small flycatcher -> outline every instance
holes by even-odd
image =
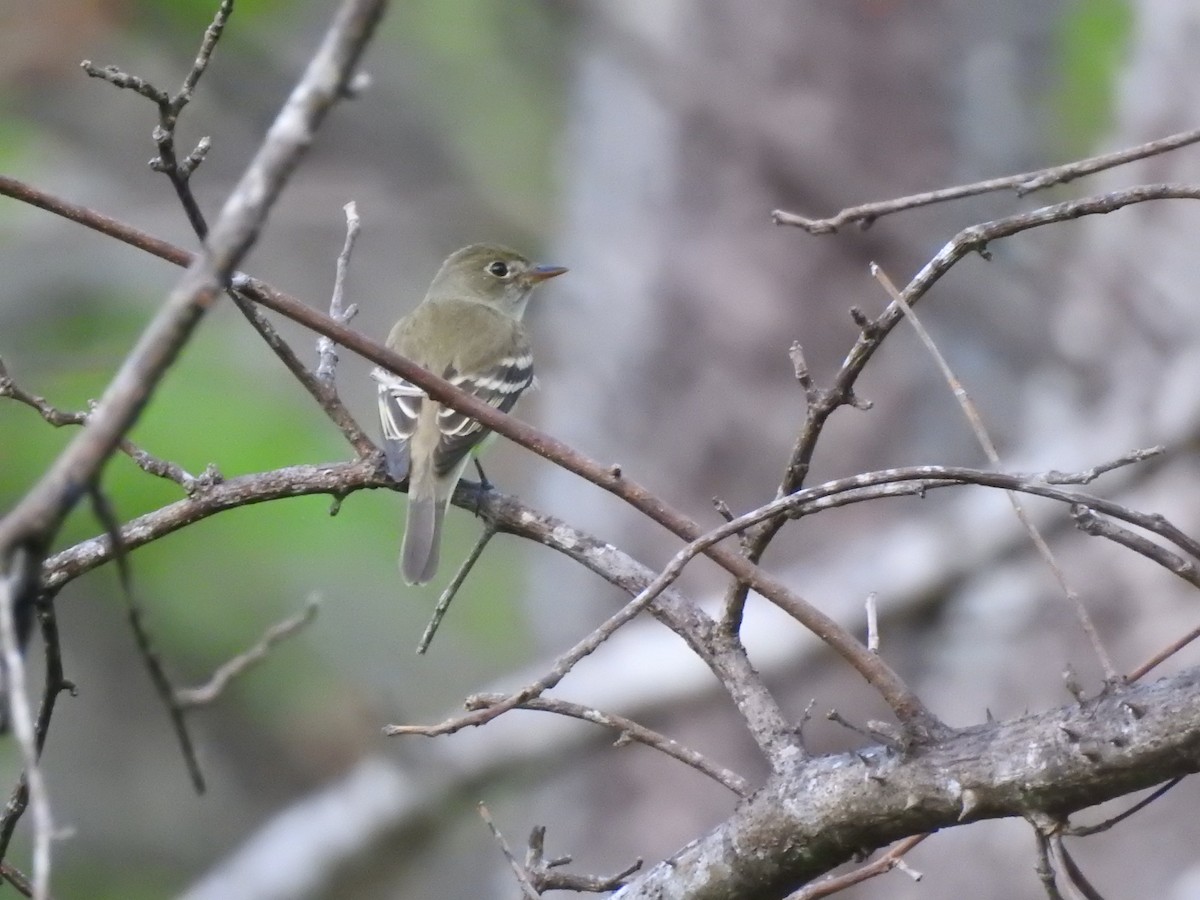
[[[385,345],[501,411],[509,411],[534,380],[530,343],[521,322],[532,288],[567,271],[564,267],[536,265],[514,251],[498,245],[475,244],[456,251],[444,261],[421,304],[394,325]],[[437,571],[443,517],[471,452],[490,432],[476,421],[428,397],[420,387],[378,367],[371,373],[378,386],[378,404],[389,474],[397,481],[409,480],[407,515],[400,559],[401,574],[408,584],[425,584]]]

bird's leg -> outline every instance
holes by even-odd
[[[493,490],[493,485],[487,477],[483,469],[478,456],[473,456],[472,459],[479,475],[478,490],[476,494],[476,507],[475,512],[478,518],[481,513],[481,502],[484,494]]]

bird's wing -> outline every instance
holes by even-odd
[[[371,373],[378,386],[378,408],[384,441],[384,447],[389,473],[394,480],[402,481],[408,477],[409,465],[409,448],[408,441],[415,429],[422,403],[426,396],[423,390],[410,382],[381,368],[376,368]]]
[[[531,354],[524,349],[517,353],[506,357],[484,372],[459,372],[452,367],[448,368],[443,376],[454,385],[506,413],[513,407],[521,393],[529,387],[534,379]],[[437,420],[441,437],[434,454],[434,468],[441,475],[453,470],[468,452],[486,436],[488,431],[473,418],[443,405],[438,411]]]
[[[378,405],[389,472],[398,482],[408,477],[409,459],[408,442],[416,427],[423,403],[428,398],[423,389],[404,379],[377,367],[371,374],[378,385]],[[486,371],[463,373],[449,366],[441,376],[456,386],[505,413],[512,408],[520,395],[534,380],[531,355],[525,350],[503,359]],[[436,414],[440,437],[434,453],[434,469],[440,476],[452,471],[469,451],[487,435],[487,431],[474,418],[442,405]]]

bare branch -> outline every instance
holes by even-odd
[[[880,202],[870,203],[844,209],[833,217],[822,219],[812,219],[781,210],[772,211],[772,219],[776,224],[796,226],[814,235],[834,233],[844,225],[857,222],[865,229],[880,217],[925,206],[998,191],[1012,190],[1019,196],[1155,155],[1162,154],[1200,141],[1200,129],[1193,129],[1123,150],[1044,169],[937,190]]]
[[[153,132],[159,155],[150,161],[151,168],[166,175],[171,182],[197,236],[202,240],[208,236],[208,226],[190,187],[190,176],[202,161],[211,145],[210,138],[204,137],[182,163],[178,161],[175,144],[175,132],[180,114],[191,100],[198,81],[205,71],[233,8],[233,0],[222,0],[214,19],[205,32],[199,51],[178,93],[172,96],[139,77],[124,72],[115,66],[99,68],[86,59],[80,64],[89,76],[100,78],[122,88],[130,89],[154,102],[158,110],[159,121]]]
[[[746,779],[729,769],[712,763],[703,755],[628,718],[561,699],[542,696],[525,701],[519,705],[520,709],[543,711],[591,722],[619,732],[617,746],[632,741],[644,744],[660,751],[711,778],[743,798],[753,791]],[[468,708],[484,708],[504,700],[504,695],[485,694],[472,696],[467,702]]]
[[[539,900],[540,894],[530,881],[525,868],[517,861],[503,836],[496,826],[486,805],[481,802],[476,806],[480,816],[487,825],[502,853],[513,872],[522,894],[528,900]]]
[[[594,652],[620,628],[646,609],[658,594],[642,592],[556,660],[548,672],[518,691],[504,698],[484,704],[475,704],[471,712],[445,720],[437,725],[387,725],[383,730],[386,735],[418,734],[430,737],[453,733],[468,727],[477,727],[536,698],[559,683],[579,661]]]
[[[348,273],[350,260],[361,226],[356,204],[352,201],[344,206],[347,227],[344,245],[336,264],[335,283],[330,304],[330,318],[342,324],[348,324],[357,313],[357,306],[352,304],[348,308],[344,306],[345,283]],[[316,372],[316,378],[332,390],[334,384],[335,371],[338,359],[335,343],[327,337],[322,335],[317,342],[319,362]]]
[[[315,597],[308,602],[303,610],[271,626],[257,643],[244,652],[230,659],[217,668],[205,684],[189,688],[176,688],[173,693],[174,702],[182,710],[210,704],[220,696],[232,681],[266,659],[273,647],[302,630],[314,620],[321,602]]]
[[[877,859],[841,876],[830,877],[814,883],[790,895],[785,900],[815,900],[832,895],[854,885],[878,876],[901,866],[905,855],[931,835],[927,833],[913,836],[899,842],[892,848]],[[919,880],[921,876],[917,874],[913,880]]]
[[[987,242],[1053,223],[1068,221],[1085,215],[1106,214],[1131,204],[1161,199],[1200,199],[1200,187],[1192,185],[1160,184],[1141,186],[1050,206],[972,226],[960,232],[915,276],[902,294],[911,307],[947,272],[970,252],[986,254]],[[876,319],[869,319],[859,310],[850,310],[861,331],[830,387],[810,395],[804,423],[794,445],[777,496],[785,496],[800,488],[807,477],[815,447],[829,417],[842,406],[861,407],[853,390],[859,375],[903,315],[894,302]],[[747,538],[746,559],[755,563],[787,520],[780,516],[765,522]],[[730,587],[725,598],[725,627],[737,632],[749,584],[737,579]],[[1190,132],[1165,141],[1193,141],[1200,132]]]
[[[1106,831],[1150,805],[1184,780],[1178,777],[1170,780],[1155,790],[1151,794],[1134,804],[1128,809],[1118,815],[1091,826],[1075,826],[1064,828],[1064,834],[1081,837],[1088,836]]]
[[[495,524],[488,522],[471,551],[439,598],[429,622],[419,641],[416,652],[421,655],[426,652],[449,606],[486,547],[498,530]]]
[[[1200,588],[1200,571],[1194,563],[1127,529],[1122,528],[1096,515],[1093,511],[1083,504],[1074,504],[1071,509],[1071,515],[1077,527],[1086,534],[1103,537],[1142,555],[1195,587]]]
[[[1054,470],[1037,475],[1037,479],[1048,484],[1087,485],[1102,475],[1120,468],[1165,455],[1166,449],[1162,444],[1153,447],[1135,450],[1109,461],[1076,473],[1065,473]]]
[[[907,319],[933,359],[950,387],[988,461],[998,469],[1002,465],[998,452],[986,429],[976,406],[927,331],[905,299],[882,269],[872,261],[871,266],[872,273]],[[1006,490],[1006,495],[1018,519],[1030,538],[1039,555],[1050,570],[1062,593],[1069,602],[1103,669],[1107,683],[1119,678],[1117,670],[1082,599],[1068,581],[1066,575],[1040,531],[1030,519],[1015,492]]]
[[[91,413],[80,412],[64,412],[51,405],[42,397],[26,391],[15,384],[0,359],[0,397],[8,397],[36,410],[46,422],[56,427],[67,425],[86,425]],[[149,474],[174,482],[189,492],[194,489],[197,479],[177,464],[159,458],[142,449],[127,438],[122,438],[117,447],[133,460],[138,467]]]
[[[1078,897],[1082,900],[1105,900],[1090,883],[1069,853],[1063,841],[1062,830],[1057,830],[1049,835],[1051,852],[1058,865],[1059,870],[1065,874],[1073,897]]]
[[[6,862],[0,862],[0,876],[14,887],[22,896],[29,897],[33,897],[33,886],[29,879],[20,871]]]
[[[1035,872],[1041,882],[1048,900],[1064,900],[1058,888],[1054,863],[1051,858],[1051,848],[1049,836],[1036,826],[1034,826],[1037,852],[1037,862],[1035,866]]]
[[[94,485],[90,491],[93,508],[104,528],[113,550],[123,596],[126,602],[127,616],[139,654],[161,701],[166,709],[194,789],[199,795],[206,792],[205,780],[182,709],[175,699],[175,691],[160,655],[155,649],[149,632],[145,625],[142,610],[134,594],[131,569],[128,560],[127,549],[121,541],[120,524],[105,495]]]
[[[43,750],[51,719],[59,694],[66,690],[74,694],[74,685],[66,680],[63,673],[61,647],[52,600],[46,595],[38,600],[38,616],[41,628],[45,653],[45,667],[44,684],[38,716],[34,730],[36,747],[39,757]],[[5,807],[3,816],[0,820],[0,859],[5,858],[15,829],[29,802],[30,794],[28,776],[23,772]]]
[[[159,121],[153,133],[160,154],[150,162],[152,168],[168,177],[198,238],[204,240],[208,233],[208,225],[191,188],[190,175],[204,158],[211,144],[210,138],[204,136],[191,154],[179,163],[175,149],[175,133],[178,121],[210,59],[232,10],[232,0],[223,0],[214,20],[206,31],[199,53],[179,92],[172,96],[112,67],[100,71],[85,60],[84,68],[92,75],[104,78],[120,86],[134,88],[154,101],[158,107]],[[312,374],[271,324],[247,299],[230,290],[229,296],[242,314],[291,373],[322,407],[361,456],[373,452],[373,445],[338,398],[331,383],[326,383]],[[351,96],[347,89],[341,96]]]
[[[624,870],[612,876],[586,876],[557,871],[560,867],[572,863],[572,857],[568,856],[547,860],[544,855],[545,826],[534,826],[530,835],[525,868],[539,893],[555,890],[568,890],[580,893],[607,893],[622,887],[627,877],[640,870],[643,862],[640,857]]]
[[[1127,680],[1131,682],[1139,680],[1163,662],[1200,637],[1200,626],[1197,626],[1156,653],[1149,659],[1137,667],[1128,674]]]
[[[873,653],[878,653],[880,644],[878,627],[877,596],[875,592],[870,592],[867,597],[865,603],[867,623],[867,649]]]
[[[0,650],[2,654],[5,695],[9,716],[24,765],[23,783],[27,786],[27,796],[33,812],[33,879],[32,896],[37,900],[46,900],[49,894],[51,867],[51,843],[54,833],[54,824],[44,777],[39,762],[40,751],[35,730],[35,722],[27,697],[25,662],[18,638],[14,611],[20,599],[20,587],[15,570],[25,569],[28,552],[16,547],[0,567]]]

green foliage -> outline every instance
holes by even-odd
[[[160,0],[139,0],[137,14],[130,18],[144,27],[158,29],[165,26],[191,40],[197,40],[204,30],[212,21],[219,7],[219,0],[175,0],[165,3]],[[288,7],[286,0],[236,0],[230,23],[237,23],[240,28],[234,29],[243,33],[249,28],[269,25],[271,16]]]
[[[451,139],[451,148],[482,194],[533,230],[547,221],[554,186],[547,182],[547,174],[554,171],[553,151],[560,128],[565,80],[555,70],[563,64],[560,50],[562,34],[546,4],[527,0],[461,0],[452,4],[438,0],[417,0],[394,6],[384,25],[387,43],[400,43],[408,54],[418,56],[423,64],[414,71],[429,111]]]
[[[1134,15],[1127,0],[1075,0],[1061,20],[1058,32],[1059,81],[1053,100],[1053,112],[1059,152],[1070,157],[1087,154],[1112,123],[1115,84],[1126,58]]]

